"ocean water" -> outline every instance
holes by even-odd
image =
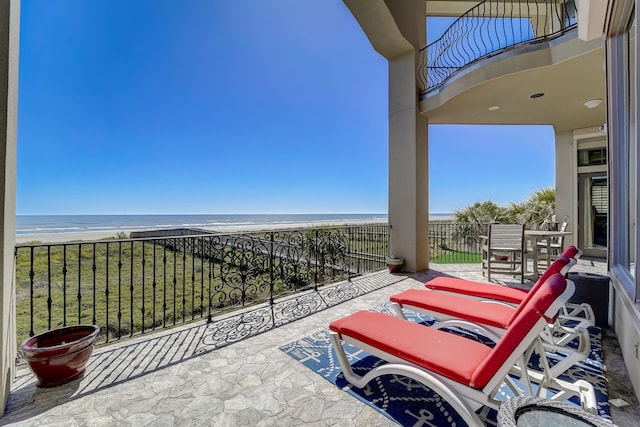
[[[113,233],[159,229],[182,228],[198,228],[219,231],[233,231],[246,229],[289,226],[294,227],[315,224],[386,222],[387,214],[245,214],[229,215],[213,214],[209,215],[196,214],[192,215],[16,215],[16,235],[21,236],[47,234],[109,232]]]
[[[238,214],[234,215],[212,214],[195,214],[191,215],[16,215],[16,235],[25,237],[31,235],[75,233],[89,233],[114,234],[121,232],[179,228],[197,228],[225,232],[250,230],[259,228],[263,229],[289,227],[331,224],[387,223],[387,214]],[[435,219],[449,218],[452,214],[442,213],[430,214],[430,218]]]

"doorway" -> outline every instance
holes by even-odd
[[[578,174],[578,205],[579,223],[578,244],[586,256],[601,257],[606,257],[607,241],[608,209],[608,182],[606,173],[600,172],[593,173],[584,173]]]

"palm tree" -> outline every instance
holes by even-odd
[[[454,211],[454,217],[457,222],[463,222],[483,224],[493,222],[501,221],[505,216],[505,210],[491,200],[481,202],[477,202],[470,206],[464,207],[463,209]]]
[[[451,239],[461,242],[468,247],[476,245],[479,240],[479,236],[485,232],[486,224],[493,222],[502,222],[505,218],[505,211],[494,202],[490,201],[479,202],[461,209],[454,211],[455,224],[451,235]]]
[[[486,234],[487,224],[494,222],[524,224],[527,229],[543,229],[548,227],[555,212],[555,190],[551,187],[536,190],[524,201],[511,203],[506,207],[501,207],[492,201],[477,202],[454,212],[455,224],[451,235],[452,239],[464,243],[467,247],[471,247],[477,243],[480,235]]]
[[[523,202],[516,202],[512,203],[505,209],[507,222],[514,223],[525,224],[526,228],[531,229],[543,229],[548,227],[555,212],[555,190],[550,187],[536,190]]]

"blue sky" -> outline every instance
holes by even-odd
[[[22,0],[18,140],[17,214],[305,213],[383,213],[387,211],[387,61],[376,53],[341,0],[120,0],[98,1],[74,0]],[[430,212],[448,212],[488,198],[500,203],[525,199],[533,190],[553,185],[553,133],[550,127],[490,127],[430,125]],[[496,153],[509,159],[507,166],[487,174],[483,167]],[[442,32],[440,21],[429,29]]]

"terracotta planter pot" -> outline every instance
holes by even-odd
[[[30,368],[38,380],[37,387],[46,388],[61,385],[83,376],[86,367],[93,350],[96,337],[100,330],[99,326],[89,325],[76,325],[52,330],[32,337],[24,341],[21,345],[22,351],[29,364]]]
[[[393,273],[397,273],[401,272],[404,264],[404,259],[402,258],[392,257],[388,257],[387,259],[386,257],[386,262],[389,272]]]

